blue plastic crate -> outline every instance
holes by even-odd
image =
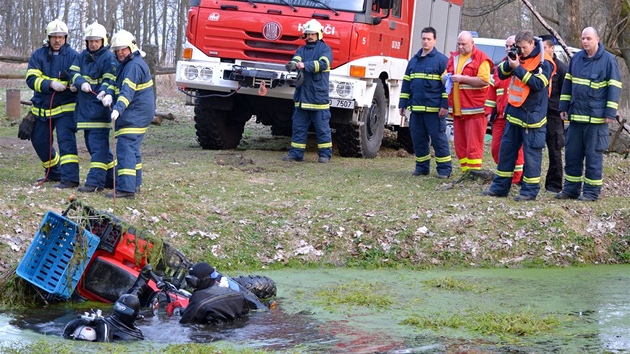
[[[99,244],[99,237],[82,228],[83,241],[78,239],[77,234],[78,227],[76,223],[54,212],[48,211],[45,216],[30,246],[16,270],[17,275],[38,287],[51,294],[67,299],[71,296],[89,261]],[[83,243],[81,247],[85,251],[86,257],[82,262],[71,266],[70,262],[79,241]],[[71,284],[68,283],[71,278]]]

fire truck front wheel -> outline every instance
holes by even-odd
[[[208,101],[201,99],[199,103],[195,107],[195,127],[198,142],[203,149],[215,150],[230,149],[235,149],[240,142],[243,133],[246,120],[236,116],[229,111],[225,111],[211,108]]]
[[[346,157],[357,157],[372,158],[376,157],[381,145],[384,131],[385,118],[387,103],[383,83],[379,80],[377,83],[371,106],[364,109],[361,116],[361,125],[357,127],[349,124],[342,124],[336,125],[336,138],[340,155]]]

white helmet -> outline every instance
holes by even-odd
[[[47,36],[67,36],[69,32],[68,29],[67,25],[63,22],[59,20],[54,20],[48,24],[46,28],[46,32]]]
[[[84,41],[103,39],[103,46],[106,46],[108,43],[107,36],[107,32],[104,26],[96,22],[90,25],[85,29],[84,34]]]
[[[304,24],[303,29],[303,34],[312,33],[316,33],[318,34],[318,38],[319,40],[323,39],[323,27],[320,22],[314,19],[310,20]]]
[[[95,341],[97,340],[97,336],[96,331],[94,328],[84,325],[81,325],[76,328],[72,335],[72,338],[76,340]]]
[[[125,30],[121,30],[113,35],[111,43],[111,51],[115,51],[129,47],[132,53],[136,52],[138,49],[135,38],[131,33]]]

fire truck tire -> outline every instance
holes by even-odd
[[[240,142],[244,130],[245,122],[239,117],[232,117],[231,112],[211,108],[206,100],[202,99],[195,107],[195,127],[198,142],[203,149],[215,150],[230,149],[235,149]]]
[[[348,157],[357,157],[372,158],[376,157],[381,145],[384,131],[385,118],[387,103],[385,92],[382,82],[378,79],[371,106],[364,110],[361,119],[362,124],[358,127],[350,125],[339,125],[336,130],[339,152],[341,156]]]
[[[406,151],[411,154],[414,154],[413,142],[411,137],[409,128],[407,127],[399,127],[397,130],[397,141],[400,145],[400,148],[404,149]]]
[[[271,298],[276,296],[277,290],[275,282],[270,278],[265,276],[248,275],[244,276],[239,276],[232,279],[251,292],[257,297],[262,300]]]

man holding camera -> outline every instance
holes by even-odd
[[[540,189],[540,181],[542,158],[542,150],[545,145],[546,135],[547,110],[549,91],[549,82],[555,70],[555,65],[551,57],[544,52],[542,42],[539,38],[534,38],[532,30],[523,30],[516,33],[514,49],[509,52],[506,60],[499,64],[498,70],[499,78],[503,79],[512,78],[509,89],[508,102],[505,112],[507,122],[501,142],[497,170],[491,186],[481,195],[497,197],[504,197],[508,195],[511,185],[518,150],[523,146],[525,162],[521,189],[519,195],[515,197],[515,201],[526,201],[535,199]]]
[[[498,164],[499,160],[499,153],[501,140],[506,124],[505,111],[508,101],[508,94],[510,82],[510,78],[501,80],[498,75],[498,65],[493,71],[493,84],[489,86],[488,93],[485,105],[485,112],[489,122],[492,124],[492,130],[491,153],[496,164]],[[524,158],[522,147],[518,153],[512,183],[517,184],[522,180]],[[506,56],[512,49],[515,42],[515,36],[511,35],[506,39],[505,46]]]

